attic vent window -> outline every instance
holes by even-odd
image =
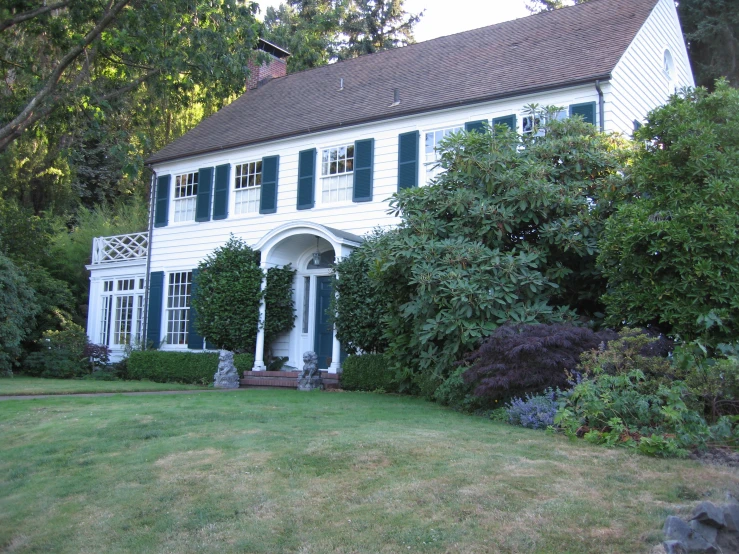
[[[673,58],[669,49],[665,49],[663,57],[663,70],[668,80],[671,92],[676,88],[675,67],[674,63]]]

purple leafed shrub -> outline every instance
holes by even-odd
[[[619,335],[609,330],[597,332],[587,328],[563,324],[540,324],[536,325],[507,325],[499,328],[475,351],[463,361],[471,366],[463,375],[465,383],[474,385],[473,394],[488,404],[518,396],[540,393],[548,388],[567,388],[567,372],[577,368],[582,352],[598,348]]]
[[[545,429],[549,426],[554,425],[554,420],[558,407],[557,391],[549,388],[543,394],[536,396],[526,395],[526,398],[514,398],[505,409],[508,416],[508,422],[513,425],[518,425],[532,429]]]

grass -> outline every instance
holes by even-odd
[[[78,393],[111,393],[157,391],[182,390],[193,390],[207,388],[203,386],[165,383],[157,383],[145,381],[104,381],[72,379],[49,379],[21,376],[16,376],[11,378],[0,378],[0,396],[7,395],[71,394]]]
[[[0,552],[118,553],[137,552],[344,553],[482,553],[486,552],[571,553],[646,552],[661,540],[661,528],[668,513],[686,514],[700,498],[722,500],[726,491],[739,495],[739,473],[728,468],[703,466],[691,461],[647,458],[622,449],[607,449],[456,413],[414,398],[362,393],[303,393],[271,389],[192,395],[11,400],[0,403]]]

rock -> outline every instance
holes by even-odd
[[[734,532],[739,532],[739,504],[732,503],[724,506],[723,509],[723,513],[725,525],[728,530]]]
[[[715,544],[720,548],[722,552],[726,554],[731,553],[735,553],[739,552],[739,538],[733,533],[724,530],[720,532]]]
[[[680,541],[674,540],[671,540],[662,542],[663,551],[664,549],[665,554],[688,554],[684,546]]]
[[[715,544],[718,533],[718,529],[713,526],[704,524],[694,519],[690,521],[690,526],[697,535],[699,535],[709,543]]]
[[[665,522],[664,531],[666,542],[673,541],[679,542],[685,549],[689,553],[694,553],[713,554],[719,552],[716,546],[712,545],[689,525],[677,516],[669,516]],[[696,522],[697,526],[701,524]]]
[[[725,525],[724,514],[723,510],[712,503],[713,502],[703,501],[694,509],[692,520],[699,522],[704,525],[710,526],[719,529],[723,528]]]
[[[225,350],[221,350],[219,356],[219,363],[217,372],[214,375],[214,388],[229,389],[239,388],[239,376],[234,364],[234,356],[232,352]]]

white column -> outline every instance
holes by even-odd
[[[339,373],[341,369],[340,361],[341,349],[340,343],[337,337],[337,332],[335,324],[333,327],[332,356],[332,362],[328,368],[328,372],[334,374]],[[337,255],[335,261],[337,264],[341,259],[341,257]],[[338,254],[339,252],[334,244],[334,252]],[[339,277],[338,273],[336,273],[334,278],[338,279]],[[334,294],[338,299],[338,292]]]
[[[259,311],[259,323],[256,341],[256,346],[254,360],[254,365],[251,371],[266,371],[266,366],[264,363],[264,324],[266,313],[266,307],[264,298],[262,298]],[[261,291],[264,292],[266,285],[266,277],[267,265],[263,261],[260,266],[264,274],[261,283]]]

